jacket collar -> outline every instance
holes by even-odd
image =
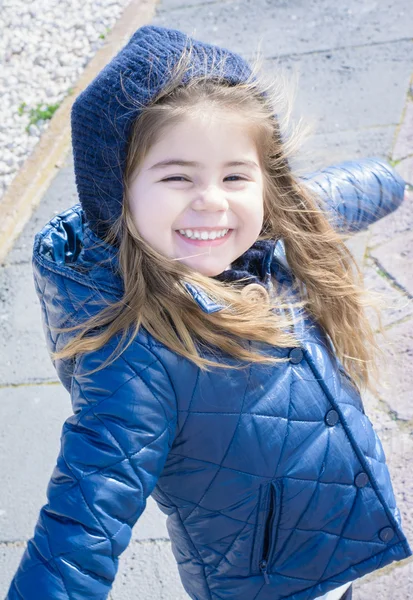
[[[247,278],[245,285],[256,283],[265,286],[269,292],[272,286],[271,281],[271,267],[274,254],[274,250],[277,242],[274,240],[257,240],[252,246],[232,263],[231,268],[212,278],[222,282],[233,282],[243,278]],[[201,290],[186,282],[186,287],[202,310],[209,314],[223,310],[224,306],[215,302],[210,298]]]

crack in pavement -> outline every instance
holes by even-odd
[[[368,256],[374,263],[377,268],[379,275],[388,281],[390,285],[396,289],[404,294],[408,299],[412,300],[413,296],[405,287],[401,285],[393,275],[385,269],[378,259],[370,255],[369,252]],[[369,247],[368,250],[375,248],[376,247]]]

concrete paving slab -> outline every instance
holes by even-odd
[[[131,543],[120,559],[118,574],[115,581],[111,595],[113,600],[159,600],[185,600],[189,598],[181,584],[175,560],[172,554],[169,541],[156,541],[147,543]]]
[[[287,56],[277,61],[266,61],[265,66],[268,71],[277,74],[278,65],[290,72],[299,71],[299,82],[295,106],[295,113],[315,123],[317,127],[317,132],[331,132],[391,125],[396,126],[404,107],[405,99],[405,91],[409,84],[413,58],[413,46],[409,40],[375,46],[352,47],[323,53]],[[306,90],[305,95],[300,92]]]
[[[412,480],[410,473],[413,460],[413,437],[411,427],[404,430],[394,431],[387,438],[382,441],[392,479],[393,486],[397,504],[400,510],[401,518],[405,534],[410,544],[413,539],[413,489]]]
[[[360,600],[390,600],[394,600],[411,598],[413,587],[413,561],[404,561],[400,563],[394,563],[393,567],[385,568],[372,575],[372,578],[366,577],[355,581],[353,595],[355,599]],[[389,596],[389,592],[395,595]],[[375,574],[377,578],[373,578]]]
[[[383,445],[386,445],[386,457],[387,461],[391,460],[391,452],[394,438],[393,436],[397,437],[400,430],[397,420],[391,416],[385,403],[374,395],[371,391],[366,391],[362,394],[362,398],[365,412],[370,420]]]
[[[347,160],[356,160],[367,157],[377,157],[387,160],[394,133],[394,125],[357,130],[337,131],[329,133],[313,133],[303,144],[296,157],[291,162],[292,166],[304,172],[321,168]]]
[[[34,286],[31,266],[30,262],[6,267],[0,268],[0,338],[8,342],[0,345],[0,385],[6,385],[45,381],[57,381],[57,376],[46,348],[41,319],[41,310]]]
[[[367,259],[363,270],[365,287],[370,290],[381,295],[381,299],[386,304],[381,312],[382,323],[385,328],[408,317],[413,315],[413,300],[392,285],[392,281],[382,273],[371,259]],[[379,325],[374,309],[368,309],[367,312],[371,324],[377,329]]]
[[[366,247],[369,236],[369,231],[363,231],[353,235],[345,242],[347,247],[350,251],[355,259],[359,267],[362,268],[364,263],[364,259]]]
[[[59,384],[38,386],[34,385],[4,388],[0,389],[0,471],[2,475],[2,485],[0,489],[0,542],[11,542],[25,540],[31,536],[37,519],[39,510],[46,500],[46,488],[58,454],[61,430],[64,421],[71,413],[70,396]]]
[[[320,51],[352,45],[374,44],[403,39],[411,38],[411,26],[409,22],[407,5],[404,0],[395,0],[390,10],[374,1],[360,2],[349,0],[344,3],[333,3],[329,0],[311,0],[290,2],[283,0],[258,0],[201,2],[201,0],[163,0],[159,5],[153,22],[160,25],[181,29],[189,34],[197,35],[200,39],[228,47],[241,54],[253,51],[259,39],[262,39],[262,51],[267,56]]]
[[[395,212],[389,215],[370,226],[371,236],[369,242],[369,248],[375,250],[388,242],[399,238],[401,234],[409,233],[413,228],[413,192],[408,192],[406,198]],[[413,158],[412,165],[413,167]]]
[[[403,288],[409,293],[411,298],[413,298],[413,230],[394,239],[371,250],[370,254]]]
[[[380,374],[382,381],[379,387],[379,396],[386,404],[395,417],[401,420],[408,421],[413,421],[413,372],[412,368],[413,344],[413,319],[407,319],[386,330],[386,335],[384,339],[381,335],[377,335],[380,347],[384,352],[384,356],[380,363]],[[409,430],[413,430],[411,422]]]
[[[398,172],[403,179],[413,187],[413,145],[410,149],[411,154],[412,155],[400,161],[395,167]]]
[[[4,599],[9,588],[13,574],[15,573],[17,569],[24,551],[25,544],[21,543],[7,544],[0,543],[0,597]]]
[[[404,106],[405,92],[409,84],[413,54],[413,47],[410,40],[394,41],[377,45],[366,45],[360,31],[355,39],[359,45],[348,48],[342,40],[344,33],[339,25],[340,21],[330,4],[327,12],[313,2],[313,11],[308,10],[306,5],[301,6],[302,14],[299,34],[296,23],[290,20],[295,11],[285,3],[275,6],[265,2],[265,19],[262,18],[264,7],[259,3],[221,3],[212,7],[208,4],[166,13],[158,12],[153,23],[178,28],[197,36],[204,41],[226,45],[247,57],[246,50],[257,46],[257,30],[263,37],[268,30],[268,41],[262,45],[262,52],[265,58],[277,57],[276,61],[268,60],[264,64],[268,72],[276,74],[278,68],[282,66],[287,72],[298,70],[300,79],[295,112],[316,123],[319,132],[323,131],[330,132],[397,124]],[[238,27],[228,27],[236,13]],[[289,16],[290,27],[280,18],[283,13]],[[320,20],[326,29],[324,36],[320,28]],[[359,14],[360,10],[355,3],[352,10]],[[254,20],[259,20],[260,25],[254,28]],[[333,28],[329,17],[335,18]],[[325,43],[333,35],[335,39]],[[371,9],[368,18],[373,18]],[[303,39],[307,45],[301,46]]]

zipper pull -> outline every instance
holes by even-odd
[[[266,584],[270,584],[270,580],[267,571],[268,565],[267,561],[263,560],[262,560],[260,564],[260,570],[262,571],[264,578]]]

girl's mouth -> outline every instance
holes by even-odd
[[[191,245],[200,246],[217,246],[225,243],[232,233],[234,229],[229,229],[225,235],[221,237],[213,239],[207,239],[205,240],[201,239],[189,238],[183,234],[181,234],[179,230],[174,231],[179,237],[179,238],[183,240],[187,243]]]

